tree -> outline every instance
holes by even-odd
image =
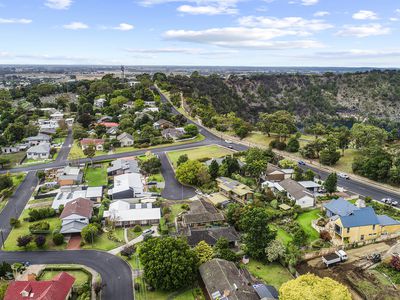
[[[294,116],[288,112],[283,110],[281,110],[271,114],[264,113],[260,113],[259,117],[260,121],[258,124],[259,129],[270,136],[271,132],[278,134],[279,140],[280,142],[282,137],[286,137],[287,135],[296,131],[295,120]]]
[[[122,256],[126,256],[129,259],[131,259],[131,256],[135,253],[136,249],[134,245],[130,246],[128,246],[122,249],[121,254]]]
[[[293,242],[296,246],[300,247],[306,244],[308,239],[308,236],[306,232],[300,227],[298,227],[293,234]]]
[[[184,155],[180,155],[178,158],[177,162],[177,166],[179,166],[183,163],[184,163],[189,160],[188,155],[186,154],[182,154]]]
[[[20,227],[21,223],[19,219],[15,218],[10,218],[10,222],[9,222],[12,227],[16,228]]]
[[[202,264],[212,259],[214,254],[212,247],[209,245],[204,241],[201,241],[195,246],[194,251],[199,261],[199,264]]]
[[[285,250],[285,248],[281,241],[277,240],[273,240],[266,248],[265,251],[267,258],[267,259],[269,262],[273,262],[284,256],[286,248]]]
[[[13,182],[11,176],[7,174],[3,175],[0,175],[0,191],[1,191],[5,189],[10,188],[13,186]]]
[[[296,167],[297,165],[298,164],[294,161],[289,159],[283,159],[279,161],[278,164],[281,168],[286,169],[292,169]]]
[[[313,274],[305,274],[307,275],[302,275],[295,279],[289,281],[285,283],[280,287],[279,292],[279,299],[284,300],[295,300],[299,299],[308,300],[322,299],[329,300],[350,300],[352,299],[351,295],[349,291],[345,286],[338,282],[328,277],[321,278]]]
[[[317,123],[311,127],[311,131],[315,136],[316,140],[320,134],[321,135],[325,134],[326,130],[325,126],[324,125],[320,123]]]
[[[276,232],[270,230],[268,225],[269,223],[269,217],[264,208],[255,207],[248,210],[244,212],[240,219],[240,227],[245,233],[243,239],[246,245],[247,253],[256,259],[265,259],[265,249],[274,238],[275,240]]]
[[[56,245],[62,245],[64,242],[64,238],[63,234],[59,233],[54,233],[53,236],[53,243]]]
[[[336,191],[337,187],[337,174],[335,173],[331,173],[327,178],[324,183],[324,186],[326,190],[328,193],[332,193]]]
[[[304,173],[303,175],[303,179],[307,181],[314,181],[315,175],[316,175],[311,169],[307,169]]]
[[[339,160],[341,155],[340,154],[335,148],[325,148],[327,149],[323,149],[320,153],[319,158],[321,164],[331,166],[331,165],[335,165]]]
[[[43,235],[37,235],[34,240],[36,245],[38,248],[42,248],[45,245],[46,241],[46,237]]]
[[[11,160],[10,162],[10,159],[4,157],[0,157],[0,168],[4,168],[4,166],[10,164]]]
[[[294,153],[299,151],[300,147],[300,144],[297,138],[291,137],[288,142],[286,147],[286,151]]]
[[[94,244],[93,243],[95,239],[99,233],[99,231],[98,227],[93,224],[89,224],[83,228],[81,232],[81,235],[86,242],[90,243]]]
[[[140,167],[143,172],[147,174],[156,174],[160,172],[161,166],[161,162],[159,158],[157,156],[153,155],[152,156],[140,162]]]
[[[91,163],[92,164],[93,164],[93,160],[92,160],[96,153],[96,149],[94,145],[90,144],[92,145],[88,145],[88,147],[83,150],[84,155],[88,158],[90,159]]]
[[[239,223],[242,212],[243,214],[243,209],[241,205],[237,203],[232,203],[228,205],[226,214],[227,216],[227,220],[229,224],[234,226],[237,228],[239,227]]]
[[[36,175],[37,175],[37,177],[39,180],[40,181],[44,180],[46,176],[46,175],[45,171],[41,170],[39,170]]]
[[[259,182],[260,176],[266,169],[269,162],[271,162],[274,157],[273,151],[269,150],[263,150],[259,148],[250,148],[246,153],[245,157],[246,165],[246,171]]]
[[[351,141],[351,134],[350,130],[347,127],[343,126],[339,128],[334,135],[338,142],[338,146],[342,151],[342,157],[344,154],[345,149],[347,149]]]
[[[351,136],[355,144],[356,148],[368,147],[373,146],[377,146],[381,145],[387,140],[388,136],[387,132],[383,129],[372,125],[362,123],[354,124],[351,130]]]
[[[217,161],[216,160],[212,160],[208,168],[208,171],[212,180],[214,180],[218,177],[219,171],[219,165]]]
[[[96,281],[93,288],[96,296],[98,297],[100,293],[103,289],[105,286],[106,288],[106,284],[99,281]]]
[[[241,139],[245,138],[251,131],[251,126],[247,124],[244,124],[234,129],[236,135]]]
[[[151,238],[144,242],[139,249],[139,257],[144,269],[144,277],[147,283],[157,289],[170,291],[179,289],[190,284],[195,280],[197,273],[198,259],[194,251],[190,249],[186,241],[170,237],[165,237],[163,238]]]
[[[8,273],[12,273],[12,268],[10,264],[4,261],[0,264],[0,278],[5,276]]]
[[[197,134],[199,133],[198,128],[196,125],[193,124],[189,124],[184,127],[185,133],[193,137],[198,135]]]
[[[223,237],[219,238],[214,246],[214,249],[215,257],[226,260],[235,262],[237,259],[238,258],[235,252],[234,252],[230,249],[229,248],[229,243],[227,239]]]
[[[238,161],[235,157],[231,156],[226,156],[222,161],[221,166],[219,169],[220,172],[222,176],[229,177],[233,176],[231,175],[240,171],[240,166]]]
[[[22,247],[26,248],[32,240],[32,236],[30,235],[26,235],[22,236],[19,236],[17,239],[17,245],[18,247]]]
[[[4,131],[3,135],[9,144],[13,144],[19,142],[24,138],[24,134],[25,128],[24,124],[20,123],[10,123]]]
[[[199,161],[189,160],[178,167],[176,171],[176,177],[178,181],[184,184],[196,186],[202,186],[210,181],[210,176],[207,167]]]

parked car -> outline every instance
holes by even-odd
[[[392,203],[392,199],[388,197],[386,198],[384,198],[381,200],[383,203],[390,204]]]
[[[232,145],[230,145],[226,146],[230,149],[234,149]]]
[[[142,236],[149,236],[153,234],[154,232],[154,230],[152,229],[147,229],[142,232]]]
[[[343,173],[338,173],[337,176],[339,176],[341,178],[346,179],[350,179],[350,178],[347,174]]]
[[[299,162],[298,160],[298,165],[299,165],[302,166],[300,165],[304,166],[307,164],[303,161],[301,159]]]
[[[346,251],[340,250],[334,253],[328,254],[324,256],[322,256],[322,260],[324,264],[328,267],[347,260],[348,258]]]
[[[225,140],[226,143],[228,144],[232,144],[233,142],[229,140]]]
[[[397,206],[398,205],[398,201],[392,201],[391,204],[393,206]]]

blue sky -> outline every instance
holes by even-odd
[[[357,66],[400,67],[400,1],[388,0],[191,0],[184,1],[167,0],[0,0],[0,63],[89,64],[164,65],[277,66]]]

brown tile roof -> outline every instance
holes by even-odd
[[[91,218],[93,210],[93,205],[92,201],[84,198],[78,198],[74,200],[67,203],[64,208],[60,216],[60,220],[67,217],[73,214],[75,214],[89,218]]]

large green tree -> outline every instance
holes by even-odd
[[[359,148],[368,147],[377,145],[381,145],[388,139],[388,134],[385,130],[375,126],[367,124],[362,123],[354,124],[351,130],[351,135],[356,147]]]
[[[324,186],[326,190],[328,193],[332,193],[336,191],[337,187],[337,174],[335,173],[330,173],[324,183]]]
[[[195,252],[191,250],[186,241],[179,238],[167,237],[162,238],[151,238],[145,241],[139,248],[139,257],[144,270],[144,277],[147,283],[156,289],[167,290],[175,290],[190,285],[195,279],[197,274],[198,260]]]
[[[202,186],[210,181],[210,176],[208,170],[206,166],[200,162],[196,160],[189,160],[179,166],[176,170],[176,177],[178,181],[184,184],[196,186]]]
[[[285,137],[291,133],[294,133],[296,130],[295,122],[295,118],[292,114],[287,111],[283,110],[279,110],[271,114],[265,113],[260,113],[259,117],[260,121],[259,120],[258,126],[260,130],[266,133],[270,136],[270,133],[276,133],[281,141],[281,137]]]

